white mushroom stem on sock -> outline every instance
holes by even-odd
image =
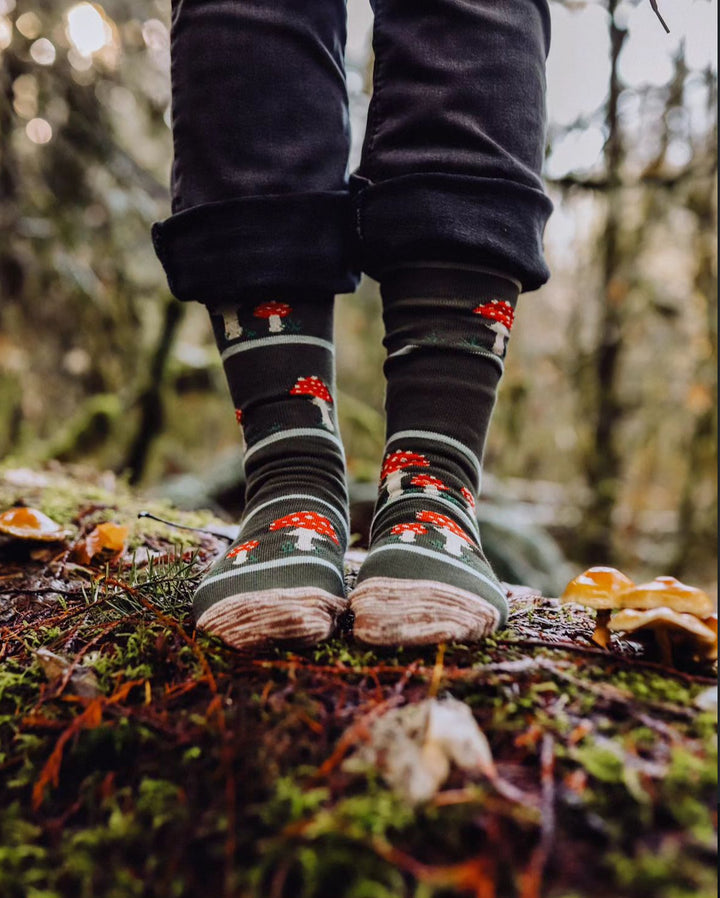
[[[320,410],[322,423],[330,430],[334,432],[334,426],[329,411],[328,403],[319,397],[313,397],[311,401]]]
[[[332,420],[329,413],[329,405],[333,402],[332,395],[326,384],[316,375],[311,375],[298,378],[297,382],[290,391],[290,395],[295,396],[303,396],[310,397],[312,403],[320,410],[322,423],[332,432],[334,432],[334,428]]]
[[[450,554],[457,556],[462,556],[462,548],[467,545],[467,540],[463,537],[446,528],[440,528],[439,531],[445,538],[445,550]]]
[[[492,350],[496,355],[502,355],[505,347],[505,338],[510,336],[510,332],[504,325],[499,322],[494,322],[489,329],[497,334]]]
[[[236,339],[242,336],[243,330],[239,323],[236,311],[227,310],[222,312],[225,332],[225,338],[229,340]]]
[[[305,528],[296,528],[296,529],[288,531],[288,535],[297,537],[296,549],[303,551],[312,551],[314,547],[313,544],[313,539],[321,537],[318,533],[311,529]]]
[[[402,482],[403,470],[396,470],[388,475],[385,484],[389,498],[394,498],[398,496],[402,493]]]
[[[424,455],[411,451],[397,450],[386,455],[381,471],[381,479],[388,493],[388,498],[395,498],[403,493],[401,479],[406,469],[414,467],[424,468],[430,465]]]

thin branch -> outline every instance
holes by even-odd
[[[663,18],[658,8],[657,0],[650,0],[650,4],[652,9],[655,13],[665,31],[669,34],[670,30]]]

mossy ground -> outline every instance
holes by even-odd
[[[353,643],[349,621],[334,639],[308,651],[242,656],[194,632],[188,605],[193,586],[222,542],[213,538],[179,532],[135,516],[148,503],[101,479],[59,471],[0,479],[0,507],[23,499],[82,532],[99,519],[131,524],[131,551],[107,568],[74,565],[65,546],[22,552],[16,545],[0,546],[0,895],[4,898],[99,898],[218,896],[225,898],[556,898],[708,898],[716,893],[716,716],[693,705],[714,672],[687,664],[678,672],[646,659],[640,646],[616,643],[608,653],[591,647],[591,618],[554,601],[518,595],[507,630],[478,646],[374,652]],[[395,797],[377,776],[350,775],[341,764],[378,711],[446,692],[469,703],[490,743],[500,779],[495,785],[455,773],[435,800],[414,810]],[[36,653],[43,646],[75,664],[49,680]],[[79,670],[94,672],[93,689],[78,690]],[[175,519],[197,526],[210,517],[173,513]]]

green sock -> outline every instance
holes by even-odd
[[[475,514],[485,442],[501,373],[519,289],[515,282],[489,273],[430,265],[393,271],[381,284],[386,332],[387,440],[368,556],[362,566],[351,600],[356,638],[370,644],[416,644],[479,639],[506,623],[507,611],[505,593],[483,553]]]
[[[198,587],[192,606],[198,628],[217,636],[233,647],[244,648],[275,643],[310,645],[331,634],[338,616],[346,607],[342,557],[348,542],[348,510],[344,455],[336,422],[334,396],[333,297],[284,298],[246,303],[211,314],[212,324],[245,443],[246,502],[238,538],[215,564]]]

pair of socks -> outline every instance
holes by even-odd
[[[241,649],[271,644],[311,645],[331,635],[343,610],[353,610],[355,639],[373,645],[419,644],[480,639],[504,624],[507,613],[505,594],[482,551],[475,514],[485,442],[520,288],[512,280],[477,270],[465,270],[438,264],[401,268],[387,274],[381,285],[386,335],[387,435],[369,551],[350,597],[345,593],[343,559],[349,535],[345,466],[336,418],[333,337],[333,296],[285,296],[221,309],[210,315],[245,444],[246,502],[239,536],[201,582],[192,604],[198,627]]]

